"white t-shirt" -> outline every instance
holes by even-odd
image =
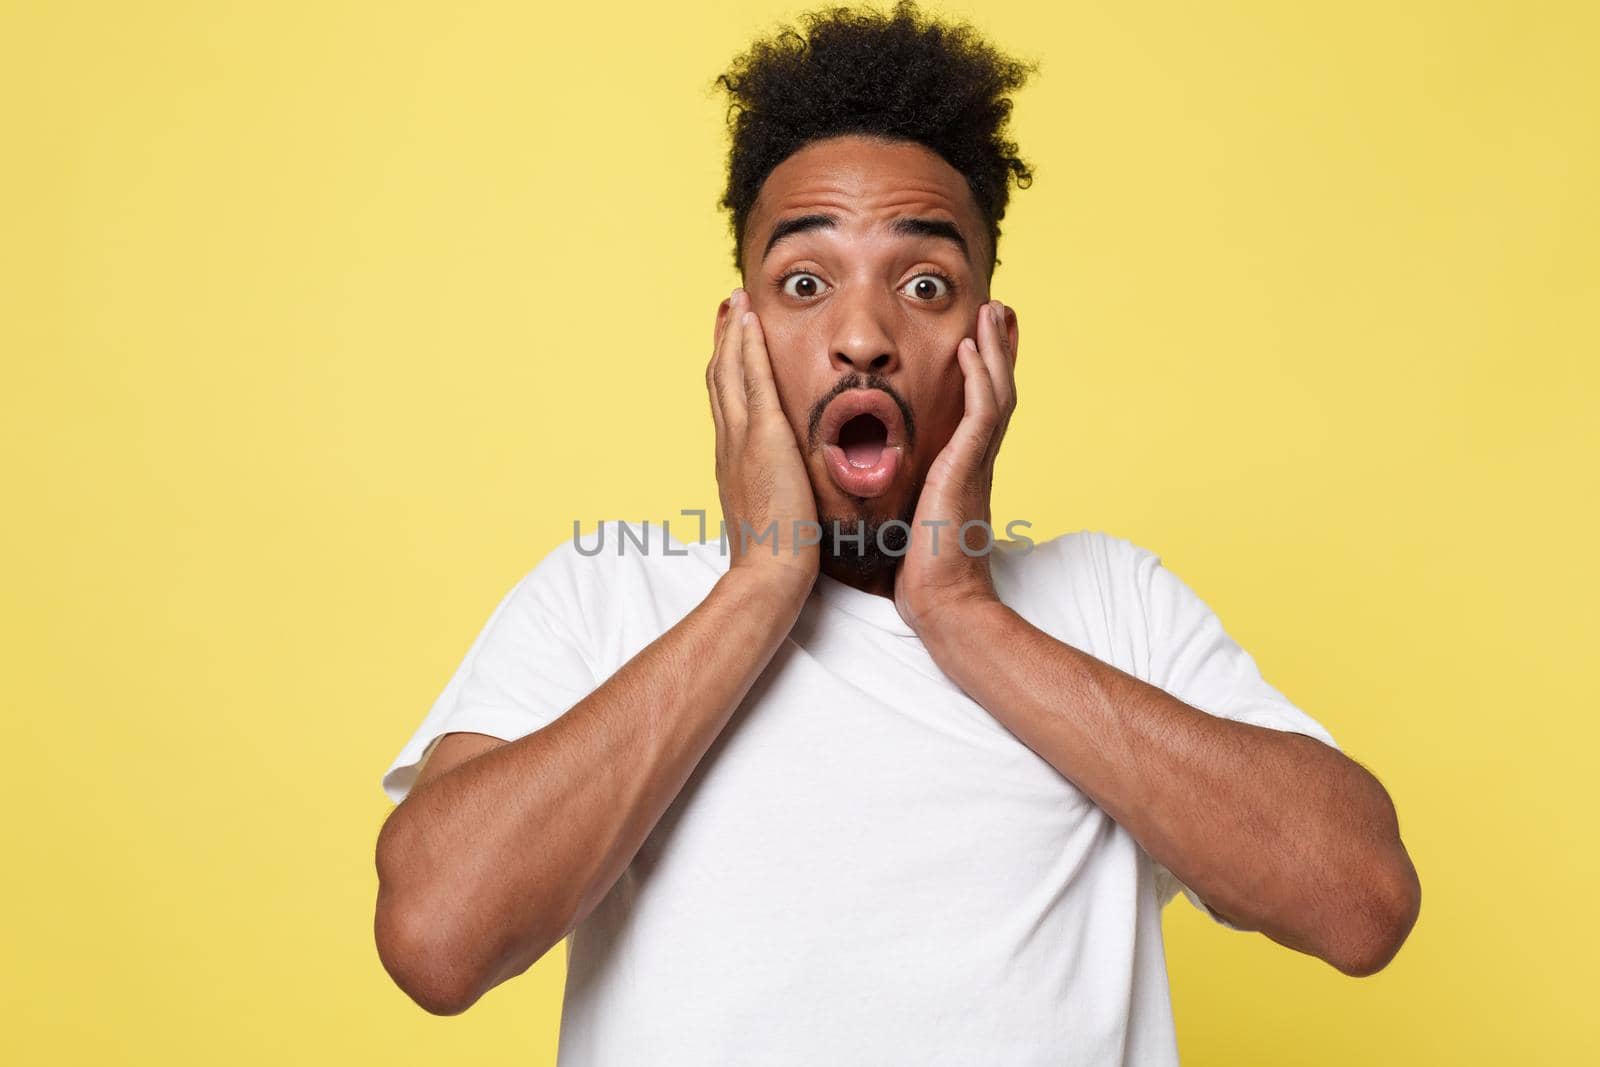
[[[1094,803],[946,677],[889,600],[822,575],[792,631],[607,897],[571,935],[559,1048],[560,1067],[759,1065],[1170,1065],[1178,1062],[1164,955],[1160,908],[1181,891],[1216,921],[1223,922]],[[515,740],[553,721],[701,602],[730,563],[719,542],[664,541],[659,524],[629,524],[633,541],[608,522],[603,551],[588,557],[570,540],[553,550],[503,597],[437,701],[382,779],[389,798],[402,800],[432,742],[454,730]],[[997,595],[1036,627],[1209,713],[1336,743],[1326,730],[1263,680],[1251,656],[1230,638],[1213,612],[1152,553],[1112,534],[1083,530],[1033,545],[1002,543],[990,560]]]

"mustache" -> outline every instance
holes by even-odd
[[[866,375],[852,372],[846,374],[826,393],[815,402],[809,413],[807,437],[809,449],[815,450],[819,443],[820,425],[825,410],[829,403],[843,392],[853,389],[869,388],[883,391],[894,401],[900,412],[904,427],[907,447],[914,447],[916,442],[915,420],[909,405],[883,376],[875,373]]]

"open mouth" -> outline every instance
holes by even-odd
[[[824,454],[830,477],[843,492],[858,498],[876,497],[887,491],[894,479],[904,447],[904,427],[900,410],[892,398],[881,389],[851,389],[837,396],[824,411],[821,428]]]
[[[868,412],[852,418],[841,427],[838,443],[850,465],[856,468],[871,468],[879,463],[888,438],[888,429],[880,419]]]

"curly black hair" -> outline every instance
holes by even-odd
[[[1001,54],[967,24],[924,19],[914,0],[900,0],[889,15],[867,8],[833,7],[800,16],[804,34],[789,26],[751,46],[712,84],[729,94],[727,120],[731,137],[727,187],[719,205],[731,213],[735,268],[743,273],[742,246],[748,215],[766,178],[786,158],[812,141],[851,133],[921,144],[938,154],[965,177],[989,231],[989,275],[998,263],[997,244],[1013,176],[1019,188],[1027,188],[1034,176],[1004,129],[1012,107],[1008,94],[1018,90],[1038,67]]]

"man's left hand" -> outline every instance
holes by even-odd
[[[970,607],[996,601],[988,558],[993,542],[990,506],[994,464],[1016,402],[1014,367],[1016,352],[1015,314],[998,300],[979,307],[976,340],[964,337],[957,349],[957,359],[964,376],[964,415],[946,446],[933,461],[920,495],[906,552],[897,569],[894,598],[901,618],[927,640],[936,629],[950,630]],[[969,523],[964,542],[961,527]]]

